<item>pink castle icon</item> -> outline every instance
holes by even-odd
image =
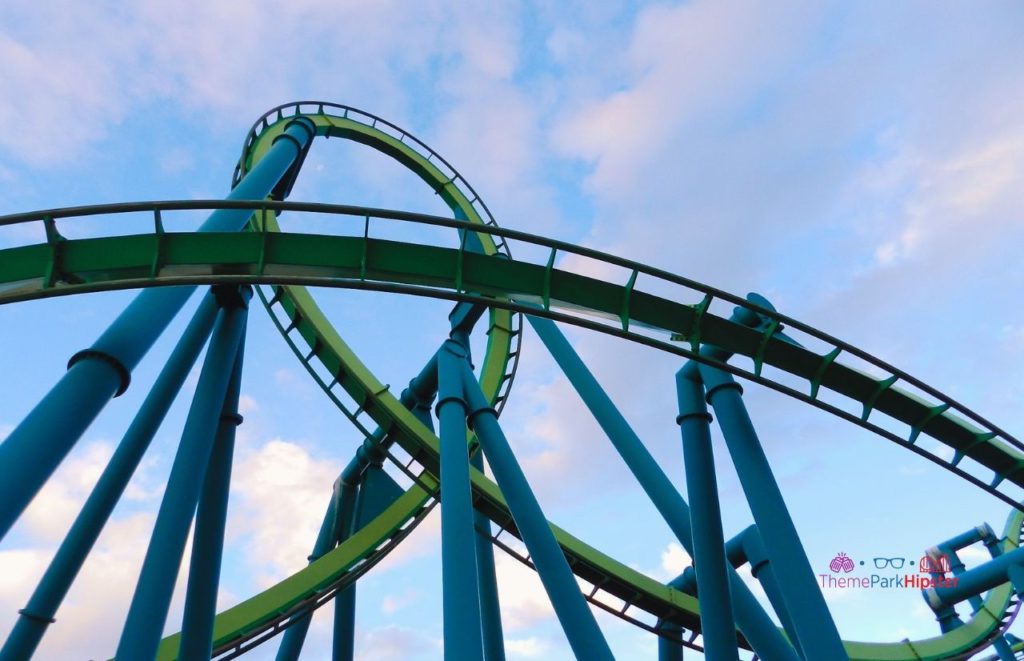
[[[829,568],[834,573],[838,573],[841,571],[848,573],[853,571],[855,567],[853,560],[843,552],[841,552],[836,556],[834,557],[830,563]]]

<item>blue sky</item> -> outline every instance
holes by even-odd
[[[227,2],[32,3],[14,0],[0,9],[0,213],[83,203],[223,196],[246,130],[265,109],[298,98],[337,101],[372,111],[415,133],[455,165],[480,192],[500,224],[609,251],[739,293],[761,291],[779,310],[855,344],[952,395],[1014,434],[1022,429],[1024,314],[1016,303],[1024,278],[1019,248],[1024,242],[1024,43],[1019,38],[1024,12],[1018,2],[854,3],[807,2],[569,3]],[[824,569],[833,555],[918,557],[923,549],[986,520],[1001,530],[1006,506],[886,441],[782,396],[750,386],[746,398],[814,565]],[[303,566],[333,480],[359,440],[304,374],[260,309],[253,308],[250,330],[222,604],[236,601]],[[665,580],[687,561],[534,336],[527,335],[522,368],[503,422],[549,518],[628,564]],[[188,403],[183,393],[40,651],[40,658],[100,657],[113,651]],[[0,549],[0,636],[10,626],[169,349],[180,319],[135,373],[134,387],[102,414]],[[60,376],[68,357],[91,342],[133,294],[121,292],[0,306],[1,437]],[[401,550],[360,584],[357,650],[366,659],[438,658],[441,633],[439,531],[436,515]],[[684,489],[672,380],[678,359],[569,328],[567,333],[680,488]],[[387,383],[405,383],[444,335],[446,304],[341,291],[323,293],[324,304],[343,334]],[[399,167],[363,149],[333,141],[317,143],[291,199],[346,202],[443,213],[438,199]],[[569,658],[568,649],[536,580],[498,552],[506,633],[513,658]],[[890,641],[938,632],[917,593],[826,594],[844,638]],[[715,437],[727,536],[752,521],[724,448]],[[652,658],[654,640],[602,615],[609,640],[620,659]],[[329,615],[315,622],[306,659],[327,658]],[[97,230],[85,223],[65,230],[69,235]],[[3,244],[29,240],[7,229]]]

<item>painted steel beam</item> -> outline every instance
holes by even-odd
[[[157,517],[151,539],[115,656],[124,659],[150,659],[156,655],[189,531],[200,495],[203,481],[232,371],[245,325],[246,308],[243,302],[223,308],[215,325],[199,380]]]

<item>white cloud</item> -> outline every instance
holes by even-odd
[[[333,484],[341,468],[336,462],[318,458],[300,444],[279,439],[273,439],[254,449],[240,452],[233,469],[232,497],[237,500],[237,514],[229,520],[229,540],[244,534],[247,560],[253,568],[261,573],[261,587],[266,587],[305,566],[331,496]]]
[[[665,581],[671,580],[680,574],[688,567],[692,564],[692,559],[685,549],[678,542],[670,542],[668,546],[662,551],[660,565],[661,575]]]
[[[111,519],[107,525],[57,613],[57,622],[49,627],[37,653],[40,658],[108,658],[116,647],[134,590],[154,520],[153,513],[145,512]],[[6,613],[14,613],[25,604],[53,553],[52,547],[33,544],[29,547],[0,551],[0,562],[5,568],[0,586],[0,608]],[[175,592],[165,630],[172,631],[179,629],[187,570],[179,572]],[[5,637],[14,619],[5,619],[0,627],[0,637]],[[184,551],[185,565],[192,549],[189,542]]]
[[[542,658],[549,651],[549,645],[538,637],[533,636],[521,639],[506,639],[504,644],[509,655],[527,658]]]
[[[534,571],[514,558],[502,552],[496,552],[495,561],[503,625],[506,631],[511,632],[523,631],[554,618],[554,612],[540,579]]]
[[[34,537],[47,542],[56,542],[64,537],[113,453],[113,446],[105,442],[92,442],[75,452],[59,469],[52,479],[46,483],[26,510],[22,520]]]
[[[252,396],[245,394],[241,394],[239,398],[239,413],[244,416],[249,415],[259,410],[259,406],[256,400]]]

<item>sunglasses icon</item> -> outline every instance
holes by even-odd
[[[905,563],[905,558],[901,557],[885,558],[877,557],[873,559],[875,567],[878,569],[883,569],[889,566],[895,569],[901,569]]]

